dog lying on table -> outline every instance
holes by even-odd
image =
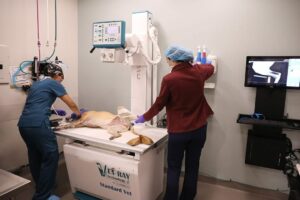
[[[121,136],[121,133],[125,132],[130,131],[138,137],[132,139],[127,142],[128,145],[135,146],[139,144],[145,144],[149,145],[153,144],[153,140],[147,136],[141,135],[135,132],[133,126],[132,121],[137,118],[126,109],[121,106],[118,110],[118,115],[115,115],[112,113],[104,111],[89,111],[83,112],[80,119],[73,121],[68,124],[62,125],[55,128],[59,130],[70,128],[88,127],[91,128],[101,128],[106,129],[108,133],[112,135],[109,139],[112,140]]]

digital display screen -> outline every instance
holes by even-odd
[[[300,89],[300,56],[248,56],[246,60],[245,86],[250,87],[262,87],[279,88],[283,88]]]
[[[111,27],[107,27],[106,31],[108,35],[109,34],[112,35],[120,33],[119,32],[119,27],[117,26],[109,26]]]

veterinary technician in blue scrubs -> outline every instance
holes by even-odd
[[[182,200],[193,200],[196,195],[200,156],[206,139],[207,118],[214,113],[208,104],[204,95],[204,82],[213,74],[214,68],[211,64],[199,65],[192,65],[193,59],[193,52],[182,47],[172,46],[166,50],[165,54],[168,64],[173,70],[163,78],[159,95],[154,103],[148,111],[139,117],[135,122],[140,123],[150,120],[156,115],[165,107],[167,115],[167,128],[169,134],[167,160],[168,165],[167,172],[167,181],[166,192],[164,200],[178,200],[179,192],[179,181],[183,157],[185,156],[185,170],[183,186],[179,199]]]
[[[79,118],[80,114],[78,107],[70,97],[61,83],[64,78],[63,70],[58,65],[52,64],[48,64],[46,70],[46,78],[34,82],[29,91],[24,108],[18,123],[19,130],[22,137],[27,146],[30,170],[34,181],[36,185],[36,190],[32,200],[55,200],[59,198],[51,193],[54,188],[55,180],[59,157],[58,146],[56,136],[50,126],[50,122],[49,118],[51,114],[51,107],[58,96]]]

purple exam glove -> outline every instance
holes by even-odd
[[[78,116],[76,113],[72,113],[71,115],[71,119],[76,120],[80,118],[82,116]],[[82,113],[89,111],[83,108],[81,108],[80,111],[80,115],[84,114]]]
[[[142,114],[141,116],[137,116],[139,117],[135,120],[135,123],[144,123],[145,121],[144,117]]]
[[[60,200],[60,198],[59,197],[55,195],[51,195],[47,200]]]
[[[62,109],[56,109],[55,108],[54,113],[60,116],[65,116],[66,115],[66,111]]]

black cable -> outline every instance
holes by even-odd
[[[93,47],[90,51],[90,53],[94,53],[92,52],[94,51],[96,47]]]
[[[290,151],[286,153],[285,160],[285,165],[283,169],[284,174],[285,174],[292,177],[299,177],[299,174],[297,169],[296,168],[296,164],[300,162],[300,149],[293,149],[295,150],[290,150]],[[297,155],[298,153],[298,157]]]

